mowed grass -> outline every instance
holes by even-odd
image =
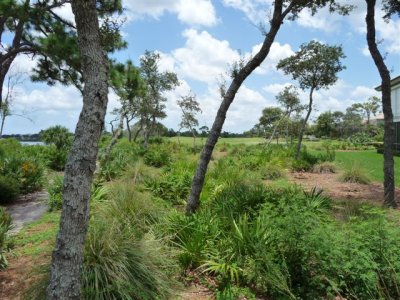
[[[383,182],[383,155],[378,153],[374,150],[366,150],[364,151],[336,151],[336,161],[339,167],[344,168],[342,169],[348,168],[355,163],[357,164],[367,172],[367,175],[372,178],[373,181]],[[395,182],[396,186],[400,186],[400,157],[395,157]]]
[[[225,143],[235,145],[239,144],[252,145],[261,143],[265,142],[265,138],[219,138],[218,143],[218,144]],[[179,139],[181,144],[192,145],[193,143],[193,138],[191,137],[180,137]],[[205,143],[207,138],[203,137],[197,137],[196,140],[196,145],[201,145]],[[172,137],[168,139],[172,140],[170,141],[178,142],[178,137]]]

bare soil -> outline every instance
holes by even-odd
[[[9,266],[7,269],[0,272],[0,299],[5,300],[17,300],[22,299],[22,295],[35,281],[39,275],[34,273],[34,269],[42,265],[46,265],[50,260],[50,254],[45,254],[37,257],[33,259],[31,256],[15,257],[11,257],[9,260]]]
[[[340,182],[340,174],[336,173],[315,173],[295,172],[288,175],[290,181],[300,185],[306,190],[310,190],[315,187],[323,190],[325,195],[327,195],[333,199],[339,200],[360,201],[381,204],[383,203],[384,193],[383,184],[379,183],[364,184]],[[396,189],[397,200],[400,204],[400,188]]]

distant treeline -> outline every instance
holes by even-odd
[[[35,134],[4,134],[3,133],[2,138],[13,138],[19,141],[33,142],[40,141],[41,141],[39,132]]]

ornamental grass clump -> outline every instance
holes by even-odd
[[[349,168],[345,170],[341,177],[341,181],[350,183],[369,184],[371,183],[371,180],[366,170],[365,170],[358,164],[354,163]]]

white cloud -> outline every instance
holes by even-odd
[[[371,55],[369,49],[367,45],[365,45],[361,50],[362,54],[365,56],[369,57]]]
[[[258,122],[258,118],[260,117],[262,109],[267,106],[272,105],[273,101],[267,99],[259,92],[249,88],[245,85],[242,85],[227,113],[227,116],[224,125],[223,130],[226,131],[240,132],[244,130],[252,127]],[[198,98],[203,111],[200,121],[201,125],[205,124],[210,127],[213,123],[218,109],[220,105],[221,101],[219,90],[217,85],[209,86],[207,93],[199,96]]]
[[[311,12],[305,9],[300,12],[297,20],[296,21],[299,25],[303,27],[308,28],[319,30],[327,32],[333,32],[339,30],[339,22],[341,19],[340,15],[330,13],[327,7],[320,10],[313,16]]]
[[[176,62],[178,74],[181,76],[208,83],[215,82],[218,76],[225,73],[229,65],[238,60],[240,56],[238,52],[230,48],[229,42],[225,40],[218,40],[213,37],[206,31],[199,32],[192,29],[184,31],[183,35],[187,40],[184,48],[179,48],[173,51],[172,55]]]
[[[271,71],[276,71],[276,66],[280,60],[288,57],[294,54],[294,53],[289,44],[284,44],[282,45],[278,42],[273,42],[268,55],[264,62],[255,71],[256,74],[265,74]],[[262,43],[253,46],[251,56],[253,56],[261,49]],[[249,58],[250,56],[249,54],[245,55]]]
[[[400,41],[399,37],[400,27],[400,19],[394,17],[392,20],[386,21],[383,18],[384,13],[381,9],[381,1],[377,1],[375,13],[376,30],[377,36],[377,41],[382,41],[382,45],[378,46],[384,51],[386,51],[391,54],[400,55]],[[366,34],[366,25],[365,21],[366,11],[366,5],[364,1],[353,1],[356,7],[345,19],[354,30],[358,33],[364,35]]]
[[[263,87],[263,90],[270,94],[275,95],[276,95],[280,92],[287,86],[291,85],[291,83],[287,83],[289,82],[282,84],[270,84]]]
[[[75,24],[75,18],[70,3],[66,3],[60,7],[58,7],[52,10],[56,13],[56,14],[65,20],[73,24]]]
[[[357,86],[351,91],[350,96],[357,102],[362,102],[372,96],[378,96],[379,98],[379,92],[377,92],[374,88],[370,87],[362,86]]]
[[[37,64],[37,58],[34,56],[22,54],[16,57],[12,63],[11,72],[18,72],[23,73],[30,74],[32,70]]]
[[[218,20],[216,16],[215,8],[212,4],[211,0],[154,0],[150,1],[136,0],[125,0],[124,5],[128,10],[128,17],[132,19],[136,19],[147,16],[157,19],[167,12],[176,14],[179,20],[184,23],[192,25],[213,26],[217,24]]]
[[[255,24],[266,23],[269,19],[270,14],[271,16],[271,4],[274,0],[222,0],[223,4],[228,7],[234,8],[243,12],[249,20]]]
[[[43,111],[48,112],[53,110],[72,111],[79,111],[82,106],[82,98],[80,93],[72,86],[67,86],[58,85],[49,87],[44,90],[34,89],[28,92],[21,88],[17,90],[17,95],[15,98],[15,107],[22,110],[26,110],[28,107],[30,111]]]

